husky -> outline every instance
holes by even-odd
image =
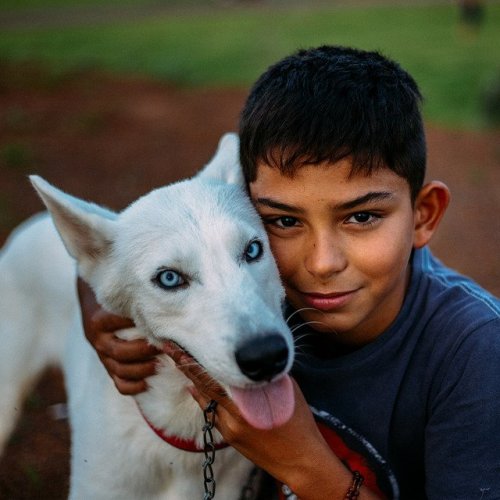
[[[36,175],[29,178],[51,214],[37,215],[13,232],[0,256],[0,452],[15,424],[17,410],[39,374],[48,364],[61,363],[65,378],[71,434],[70,499],[151,499],[190,500],[203,498],[204,489],[202,469],[203,455],[194,451],[203,450],[203,413],[188,391],[191,383],[165,353],[159,356],[157,374],[148,379],[148,391],[132,397],[120,395],[83,333],[75,286],[77,274],[91,286],[99,303],[111,312],[133,319],[137,327],[117,332],[122,339],[144,338],[159,348],[173,341],[191,355],[232,397],[246,420],[255,427],[266,429],[283,424],[290,418],[294,405],[292,384],[288,374],[293,362],[293,338],[282,315],[284,292],[262,223],[246,193],[238,156],[238,137],[228,133],[221,139],[215,156],[197,176],[150,192],[118,214],[64,193]],[[221,435],[214,430],[214,443],[218,449],[213,468],[220,500],[237,500],[254,466],[233,448],[224,446]]]

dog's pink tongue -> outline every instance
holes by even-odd
[[[294,410],[295,403],[293,385],[289,376],[285,376],[275,382],[270,383],[262,387],[249,389],[240,389],[235,387],[231,387],[231,392],[232,398],[242,415],[249,424],[258,429],[269,429],[280,426],[289,420]]]

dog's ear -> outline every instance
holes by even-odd
[[[244,186],[245,183],[239,159],[239,139],[237,134],[233,133],[227,133],[220,139],[217,150],[214,156],[210,161],[197,175],[197,177],[215,179],[226,183]]]
[[[114,233],[116,214],[99,206],[71,196],[56,188],[39,176],[31,175],[30,180],[36,190],[49,211],[57,229],[69,254],[76,259],[78,263],[79,273],[86,281],[91,282],[93,273],[110,251]]]

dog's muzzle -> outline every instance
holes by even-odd
[[[253,381],[269,381],[283,372],[287,365],[290,354],[288,346],[283,336],[275,333],[274,333],[248,340],[238,347],[235,354],[237,363],[243,374]]]

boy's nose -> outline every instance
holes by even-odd
[[[305,257],[305,266],[309,273],[322,280],[327,280],[347,267],[347,260],[344,252],[338,242],[330,235],[322,235],[315,238],[311,243],[310,248]]]

